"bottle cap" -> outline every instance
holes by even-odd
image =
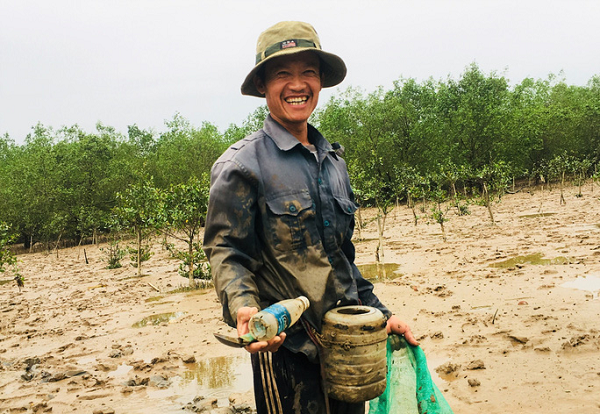
[[[305,309],[309,308],[310,304],[310,303],[307,297],[303,296],[299,296],[297,299],[301,300],[303,302]]]

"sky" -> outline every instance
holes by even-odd
[[[94,132],[98,121],[126,135],[128,124],[159,133],[166,130],[165,123],[178,113],[196,126],[209,121],[222,132],[231,124],[240,125],[265,99],[240,95],[241,83],[254,64],[257,36],[265,29],[281,20],[301,20],[313,24],[319,34],[323,49],[341,56],[348,68],[346,80],[336,87],[322,90],[320,104],[351,86],[370,92],[381,86],[391,88],[395,80],[414,77],[419,83],[428,79],[457,79],[473,61],[487,75],[493,72],[506,77],[513,86],[526,78],[547,79],[550,74],[562,74],[568,84],[583,86],[595,75],[600,75],[600,0],[421,0],[417,1],[365,0],[276,1],[272,0],[0,0],[0,134],[7,134],[19,145],[38,122],[55,129],[76,124],[88,132]]]

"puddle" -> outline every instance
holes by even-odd
[[[173,290],[166,292],[169,294],[186,293],[203,295],[209,292],[210,290],[209,288],[212,286],[212,282],[209,281],[205,286],[199,287],[195,287],[183,286]]]
[[[164,322],[169,323],[173,320],[184,316],[187,312],[171,312],[169,313],[165,313],[153,315],[147,317],[137,322],[132,325],[133,328],[141,328],[150,325],[159,325]]]
[[[450,362],[450,358],[436,357],[431,358],[427,358],[427,362],[428,368],[430,372],[431,377],[434,383],[441,386],[445,382],[450,382],[454,381],[458,379],[457,372],[453,372],[448,374],[444,373],[438,373],[435,369],[445,364]]]
[[[122,364],[118,366],[116,370],[112,371],[107,374],[108,377],[117,378],[123,377],[127,375],[133,368],[132,366],[124,364]]]
[[[150,398],[161,400],[170,399],[184,404],[193,400],[194,397],[201,395],[208,398],[217,398],[219,408],[229,406],[228,397],[234,393],[244,393],[252,389],[253,385],[252,371],[249,354],[245,353],[236,356],[216,357],[190,364],[185,364],[188,368],[182,375],[171,378],[171,386],[167,389],[159,390],[147,389],[147,393]]]
[[[561,287],[570,288],[586,291],[592,293],[593,299],[597,299],[599,297],[600,289],[600,277],[587,275],[589,276],[578,277],[574,280],[564,283],[560,285]]]
[[[199,387],[206,389],[213,390],[229,389],[233,388],[246,390],[252,387],[252,372],[249,355],[243,354],[238,356],[232,356],[212,358],[187,365],[189,369],[185,371],[182,376],[185,381],[193,381],[197,383]],[[227,396],[236,391],[228,390]]]
[[[560,256],[552,259],[543,258],[543,254],[539,253],[523,256],[519,256],[500,262],[490,264],[490,267],[500,268],[504,269],[507,268],[514,267],[519,264],[544,265],[562,265],[569,264],[570,262],[569,258]]]
[[[379,270],[377,263],[370,264],[358,265],[357,266],[359,270],[365,279],[372,281],[383,280],[383,269],[381,265],[379,265]],[[391,280],[402,276],[402,274],[398,272],[400,265],[396,263],[385,263],[385,273],[387,277],[386,280]]]
[[[538,213],[536,214],[522,215],[518,217],[521,218],[531,218],[548,217],[558,214],[556,213]]]
[[[77,359],[77,363],[78,365],[85,366],[93,364],[97,362],[97,358],[93,356],[88,356]]]

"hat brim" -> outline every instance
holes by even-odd
[[[246,77],[241,87],[241,94],[246,95],[260,97],[265,97],[255,87],[254,78],[265,62],[278,57],[309,51],[314,52],[320,58],[321,64],[321,70],[324,76],[322,87],[329,87],[336,86],[344,80],[347,72],[346,66],[343,60],[335,54],[329,53],[315,48],[307,47],[297,47],[283,50],[264,59],[255,66]]]

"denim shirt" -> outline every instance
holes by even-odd
[[[215,163],[211,172],[211,188],[204,240],[204,249],[210,262],[216,290],[223,309],[224,320],[234,328],[238,309],[245,306],[253,306],[261,309],[280,300],[293,298],[303,295],[309,299],[310,307],[303,315],[303,320],[320,332],[323,315],[333,307],[357,304],[378,307],[388,318],[391,314],[373,293],[373,285],[362,277],[354,263],[355,249],[351,241],[354,225],[354,214],[357,209],[344,160],[337,156],[332,147],[315,128],[309,125],[308,138],[317,150],[317,156],[268,115],[262,129],[231,146]],[[299,322],[285,332],[289,335],[283,345],[295,352],[303,352],[312,360],[316,360],[317,349]]]

